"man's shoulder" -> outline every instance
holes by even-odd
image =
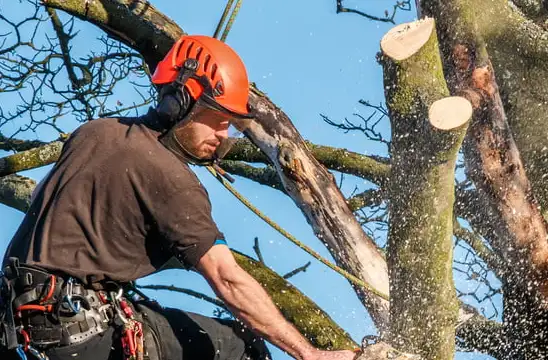
[[[84,135],[99,134],[103,136],[107,136],[114,135],[113,133],[127,131],[128,127],[132,124],[136,122],[137,118],[98,118],[85,123],[78,128],[74,133],[76,135]]]

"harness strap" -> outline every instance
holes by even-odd
[[[1,326],[3,329],[4,334],[0,340],[5,347],[9,350],[12,350],[18,348],[19,344],[17,337],[17,332],[15,324],[12,303],[15,298],[15,293],[12,282],[13,278],[8,278],[8,276],[17,276],[18,272],[19,262],[17,258],[9,258],[10,263],[2,273],[1,280],[1,289],[0,293],[5,302],[6,298],[8,302],[3,304],[3,308],[4,314],[1,322]]]

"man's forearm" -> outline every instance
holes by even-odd
[[[260,285],[257,281],[244,271],[240,270],[236,274],[232,273],[229,279],[224,279],[218,284],[213,284],[214,289],[232,311],[234,315],[267,340],[298,359],[307,359],[316,349],[299,333],[297,329],[284,318],[264,289]]]

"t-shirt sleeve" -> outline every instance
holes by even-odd
[[[152,219],[153,224],[160,235],[163,239],[159,239],[164,243],[162,247],[166,245],[173,255],[187,268],[194,268],[200,259],[214,244],[218,240],[224,239],[224,235],[220,232],[212,218],[210,201],[206,191],[189,168],[181,164],[171,164],[171,168],[156,168],[156,172],[148,178],[142,178],[140,191],[143,202]]]

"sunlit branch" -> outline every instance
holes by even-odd
[[[226,171],[234,175],[241,176],[256,182],[284,192],[281,182],[275,170],[270,166],[259,168],[246,164],[240,161],[226,160],[220,161],[220,166]]]
[[[352,211],[356,211],[361,209],[365,207],[376,206],[380,205],[383,200],[383,192],[378,189],[370,189],[353,196],[346,200],[349,207]]]

